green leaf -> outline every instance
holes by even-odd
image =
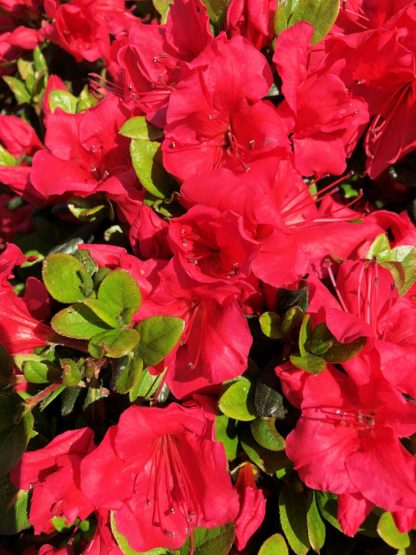
[[[129,119],[123,124],[119,131],[122,136],[132,139],[140,139],[148,141],[159,139],[163,136],[163,130],[155,127],[147,121],[144,116],[138,116]]]
[[[81,261],[71,255],[62,253],[57,253],[48,256],[43,263],[42,275],[44,283],[52,297],[58,301],[67,304],[79,302],[89,295],[92,291],[93,285],[91,278]]]
[[[323,358],[307,353],[306,356],[291,355],[290,358],[291,363],[298,368],[312,374],[318,374],[325,370],[326,366],[326,362]]]
[[[30,524],[28,520],[28,503],[29,491],[18,490],[10,481],[9,476],[3,476],[0,480],[0,535],[12,535],[17,534],[23,530],[29,528]]]
[[[80,261],[83,265],[88,274],[93,277],[95,273],[99,270],[99,266],[91,256],[88,250],[79,249],[75,251],[73,256]]]
[[[237,455],[238,441],[238,437],[237,432],[236,425],[235,421],[231,420],[225,415],[217,415],[215,421],[215,434],[216,440],[221,442],[224,446],[225,452],[226,452],[227,460],[231,461],[235,459]]]
[[[108,330],[110,328],[90,310],[87,306],[82,303],[77,303],[58,312],[51,320],[51,326],[55,332],[65,337],[88,340],[98,334]]]
[[[33,52],[33,55],[34,67],[37,72],[47,72],[48,68],[47,65],[46,60],[39,47],[36,47]]]
[[[98,359],[104,356],[112,358],[119,358],[123,357],[132,351],[138,343],[140,339],[139,333],[133,329],[115,329],[101,333],[92,337],[87,348],[92,356]]]
[[[306,516],[307,509],[305,496],[301,493],[296,493],[285,484],[281,490],[279,497],[279,511],[281,526],[287,540],[296,555],[304,555],[308,552],[310,547],[309,543]]]
[[[139,139],[132,139],[130,147],[130,152],[133,165],[136,174],[144,188],[156,198],[163,199],[171,193],[172,189],[169,177],[163,167],[161,152],[161,147],[160,143]]]
[[[57,387],[49,396],[40,403],[39,407],[41,411],[45,410],[59,395],[65,391],[66,387],[64,385],[60,385],[62,386]]]
[[[43,361],[41,357],[36,357],[36,355],[31,355],[34,357],[33,360],[27,360],[23,363],[22,370],[25,377],[28,382],[35,384],[43,384],[52,382],[56,381],[59,377],[60,373],[49,361]]]
[[[252,407],[251,394],[253,393],[252,388],[252,383],[246,378],[240,377],[227,386],[227,388],[221,396],[218,402],[218,405],[221,411],[227,416],[236,420],[245,421],[255,420],[254,407]]]
[[[377,529],[378,534],[383,540],[386,543],[391,547],[398,549],[402,549],[406,548],[410,546],[410,538],[408,533],[400,533],[397,528],[393,519],[392,515],[388,512],[384,512],[381,516],[378,522]]]
[[[366,337],[361,337],[348,343],[344,343],[336,342],[323,354],[324,360],[334,363],[341,363],[346,361],[352,358],[358,354],[362,349],[366,343]]]
[[[13,363],[12,359],[8,354],[4,348],[0,344],[0,387],[6,387],[10,382],[10,380],[13,374]]]
[[[106,396],[103,391],[101,387],[94,387],[90,386],[87,390],[87,394],[84,400],[83,406],[83,410],[85,410],[91,405],[92,405],[97,402],[101,399]]]
[[[283,419],[286,413],[283,402],[283,396],[276,390],[279,386],[279,380],[274,373],[267,372],[263,372],[257,380],[254,398],[254,404],[256,415],[260,417],[275,417],[279,419]]]
[[[301,325],[299,333],[299,341],[298,339],[299,350],[301,357],[306,357],[308,353],[306,347],[306,345],[310,338],[312,333],[311,329],[310,320],[310,315],[306,314],[303,319]]]
[[[290,27],[300,21],[305,21],[313,25],[314,29],[314,34],[312,39],[312,43],[318,42],[328,33],[336,19],[340,8],[340,4],[339,0],[278,0],[278,2],[275,19],[275,29],[277,34]]]
[[[14,77],[10,76],[4,76],[3,79],[9,87],[12,92],[13,93],[18,104],[30,103],[31,99],[31,96],[24,83],[20,80]]]
[[[68,91],[60,90],[53,90],[49,93],[48,98],[50,110],[53,112],[58,108],[59,108],[66,113],[73,114],[77,113],[77,107],[78,99]]]
[[[303,312],[306,311],[309,305],[309,292],[308,285],[299,289],[293,289],[279,288],[279,295],[277,305],[278,312],[282,314],[286,313],[289,309],[296,307],[302,310]]]
[[[70,211],[76,218],[82,222],[96,222],[99,218],[103,218],[110,212],[109,208],[110,206],[101,195],[94,195],[87,198],[70,197],[67,201],[67,206]],[[77,251],[80,252],[88,252],[86,251]]]
[[[84,300],[83,303],[86,306],[101,320],[111,328],[118,328],[121,323],[118,318],[114,314],[109,312],[108,307],[106,303],[95,299],[90,298]]]
[[[278,339],[282,338],[284,334],[283,334],[281,326],[282,322],[280,317],[277,313],[271,312],[265,312],[260,316],[259,321],[262,332],[268,337],[274,339]]]
[[[75,387],[66,387],[62,394],[61,399],[61,415],[66,416],[72,413],[75,407],[77,401],[81,392],[85,388]]]
[[[21,418],[18,423],[12,426],[12,427],[0,432],[0,476],[7,474],[18,462],[26,448],[33,430],[34,420],[31,413],[25,413]]]
[[[135,386],[139,386],[140,378],[143,372],[143,362],[141,358],[133,355],[134,356],[124,356],[117,361],[113,375],[112,382],[112,387],[117,393],[124,394],[135,388]]]
[[[193,532],[194,544],[194,555],[228,555],[231,549],[235,535],[235,527],[234,523],[230,523],[223,526],[209,529],[199,528],[195,528]],[[190,543],[188,539],[178,552],[174,552],[180,555],[189,555],[190,551]]]
[[[260,549],[258,555],[289,555],[289,551],[286,542],[284,538],[281,534],[274,534],[267,539],[263,544]]]
[[[271,451],[262,447],[256,442],[248,429],[244,429],[240,436],[240,442],[244,451],[251,461],[267,474],[272,475],[274,474],[286,464],[286,456],[284,451],[274,452],[276,451]]]
[[[20,421],[24,408],[24,406],[21,398],[18,394],[14,393],[0,394],[0,433],[11,428]]]
[[[0,146],[0,166],[5,166],[10,167],[17,166],[18,164],[18,160],[11,154],[1,145]]]
[[[71,388],[76,387],[81,380],[82,376],[81,366],[77,361],[68,358],[64,358],[60,360],[60,364],[62,369],[62,381],[64,386]]]
[[[366,258],[370,260],[376,258],[379,263],[385,261],[392,260],[392,252],[388,238],[386,234],[381,234],[376,237],[371,245],[369,250],[367,253]]]
[[[315,492],[315,496],[320,513],[326,521],[334,527],[339,531],[342,532],[340,525],[337,519],[337,499],[335,495],[330,493],[319,492]]]
[[[207,8],[209,18],[212,22],[218,26],[221,26],[224,19],[227,7],[227,0],[202,0]]]
[[[145,366],[153,366],[162,361],[165,357],[175,346],[178,342],[182,334],[184,327],[184,321],[180,318],[169,316],[154,316],[146,319],[139,323],[136,329],[139,331],[141,339],[137,351],[138,355],[143,359]]]
[[[275,425],[275,419],[273,418],[266,419],[260,418],[250,423],[251,432],[254,438],[260,446],[271,451],[279,451],[283,450],[285,446],[283,437],[278,432]]]
[[[157,548],[150,551],[144,552],[139,552],[133,549],[129,544],[127,539],[117,528],[115,516],[114,511],[111,511],[110,516],[110,522],[111,530],[118,546],[124,555],[167,555],[169,552],[164,548]]]
[[[173,0],[152,0],[153,5],[156,10],[161,16],[161,22],[162,24],[166,23],[167,17],[170,7],[173,2]]]
[[[99,302],[105,305],[107,311],[116,317],[120,317],[120,322],[129,323],[135,313],[139,308],[141,304],[141,293],[133,276],[122,268],[111,272],[104,278],[99,287],[97,298]]]
[[[326,528],[318,509],[314,491],[310,490],[308,496],[308,505],[306,517],[309,541],[312,548],[318,555],[325,543],[326,533]]]
[[[137,398],[141,398],[147,400],[151,399],[157,392],[164,378],[165,372],[155,376],[151,374],[146,368],[142,372],[138,373],[137,378],[134,383],[129,392],[129,398],[130,402],[134,402]],[[163,386],[158,398],[161,403],[164,392],[166,391],[165,386]],[[143,361],[139,358],[136,364],[143,365]]]

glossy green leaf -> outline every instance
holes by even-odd
[[[139,387],[140,383],[140,379],[143,372],[143,362],[141,358],[136,355],[124,356],[117,361],[113,374],[112,387],[117,393],[124,394]]]
[[[279,451],[283,450],[285,446],[283,437],[279,433],[276,428],[274,418],[262,419],[264,418],[260,418],[250,423],[251,432],[254,438],[261,447],[273,451]]]
[[[37,72],[47,72],[48,68],[47,65],[46,60],[40,48],[37,46],[33,51],[33,57],[34,67]]]
[[[41,411],[45,410],[53,401],[65,391],[66,387],[65,385],[61,385],[52,391],[51,394],[40,403],[39,407]]]
[[[0,535],[12,535],[17,534],[23,530],[30,527],[28,519],[28,503],[29,491],[18,490],[10,481],[9,476],[3,476],[0,480]]]
[[[291,355],[290,358],[291,363],[298,368],[312,374],[318,374],[325,370],[326,366],[326,361],[322,358],[308,353],[304,356]]]
[[[297,307],[299,309],[304,312],[306,311],[309,305],[309,290],[307,285],[303,287],[298,289],[279,288],[279,295],[277,303],[277,309],[280,314],[285,314],[289,309]]]
[[[132,139],[130,147],[130,152],[133,165],[136,174],[144,188],[156,198],[162,199],[170,195],[172,190],[169,177],[163,167],[161,152],[161,147],[160,143],[139,139]]]
[[[276,313],[272,312],[265,312],[260,316],[259,321],[262,332],[268,337],[272,339],[279,339],[283,337],[283,333],[281,325],[282,323],[280,316]]]
[[[57,108],[61,109],[64,113],[75,114],[77,111],[77,107],[78,99],[68,91],[60,90],[52,90],[48,95],[49,106],[51,111],[54,112]]]
[[[77,401],[82,391],[85,391],[85,389],[80,387],[66,387],[62,393],[61,398],[61,415],[66,416],[72,413],[75,407]]]
[[[59,379],[60,372],[51,362],[42,360],[42,357],[37,357],[37,359],[30,360],[26,360],[23,364],[22,369],[24,375],[27,381],[34,384],[43,384],[53,382]]]
[[[111,313],[114,317],[120,317],[120,323],[129,324],[133,316],[139,308],[141,304],[141,293],[134,277],[128,272],[122,269],[118,269],[111,272],[103,279],[99,287],[97,298],[98,301],[105,306],[107,312]]]
[[[252,401],[251,396],[254,392],[252,387],[252,383],[246,378],[240,377],[230,384],[221,396],[218,402],[219,409],[227,416],[236,420],[245,421],[250,421],[256,418]]]
[[[286,542],[284,538],[281,534],[274,534],[267,539],[262,545],[258,554],[259,555],[289,555],[289,551]]]
[[[177,344],[182,334],[184,327],[184,321],[180,318],[169,316],[154,316],[146,319],[139,323],[137,327],[141,338],[138,346],[137,353],[143,360],[145,366],[154,366],[163,360]]]
[[[408,533],[400,533],[397,528],[393,519],[392,515],[388,512],[384,512],[381,516],[378,522],[377,529],[378,534],[383,540],[386,543],[391,547],[398,549],[402,549],[406,548],[410,546],[410,537]]]
[[[119,318],[114,314],[109,312],[108,307],[106,303],[97,299],[90,298],[83,301],[83,304],[87,307],[101,320],[107,325],[112,328],[118,328],[121,323]]]
[[[132,351],[138,343],[140,339],[139,333],[133,329],[114,329],[98,334],[91,338],[88,347],[90,354],[94,357],[98,359],[104,356],[112,358],[119,358],[123,357]]]
[[[93,222],[105,217],[106,215],[111,214],[109,203],[100,195],[94,195],[87,198],[70,197],[67,201],[67,206],[70,211],[76,218],[82,222]],[[88,252],[86,251],[77,251],[80,252]]]
[[[326,533],[326,527],[319,512],[314,491],[310,490],[308,496],[308,504],[306,517],[309,542],[313,550],[317,553],[319,553],[325,543]]]
[[[165,376],[165,372],[156,376],[151,374],[148,369],[144,368],[142,372],[138,373],[134,382],[134,383],[129,392],[129,400],[132,402],[139,398],[148,400],[154,397],[158,391]],[[158,398],[161,402],[164,398],[165,386],[163,386]],[[138,357],[137,364],[139,366],[143,366],[143,361]]]
[[[352,358],[358,354],[362,349],[366,343],[366,337],[362,337],[348,343],[344,343],[336,342],[323,354],[324,360],[334,363],[341,363],[346,361]]]
[[[271,451],[262,447],[257,443],[249,430],[245,429],[240,436],[240,442],[243,449],[246,454],[253,463],[266,473],[270,475],[274,474],[286,464],[286,457],[284,451],[274,452],[276,451]]]
[[[52,297],[58,301],[66,304],[75,303],[81,301],[91,293],[93,286],[92,280],[82,263],[76,258],[68,254],[61,253],[57,253],[48,256],[43,263],[42,275],[44,283]]]
[[[376,237],[371,245],[369,250],[366,255],[366,258],[371,260],[375,257],[379,263],[386,260],[391,260],[391,250],[390,243],[386,234],[382,233]]]
[[[296,23],[300,21],[305,21],[313,25],[314,31],[312,42],[315,43],[321,40],[328,33],[336,19],[340,8],[340,4],[339,0],[278,0],[275,21],[275,29],[278,34]]]
[[[137,116],[127,120],[122,126],[118,132],[123,136],[132,139],[140,139],[149,141],[153,141],[159,139],[163,136],[163,130],[156,127],[149,123],[144,116]]]
[[[16,424],[0,432],[0,476],[7,474],[17,464],[26,448],[33,430],[34,420],[31,413],[25,413]]]
[[[22,81],[14,77],[10,76],[4,76],[3,79],[7,84],[14,95],[18,104],[30,103],[31,99],[31,95]]]
[[[296,555],[305,555],[310,549],[306,516],[307,508],[306,496],[302,493],[296,493],[284,484],[279,496],[279,511],[281,526],[285,536],[290,546]]]
[[[236,424],[234,420],[230,420],[226,415],[217,415],[215,421],[215,434],[216,440],[221,442],[224,446],[225,452],[226,452],[227,460],[231,461],[235,459],[237,454],[238,444],[238,438]]]
[[[193,533],[194,543],[194,555],[228,555],[231,549],[234,540],[235,532],[235,527],[234,523],[230,523],[223,526],[209,529],[199,528],[195,528]],[[175,555],[189,555],[190,551],[190,543],[188,539],[179,551],[175,552]]]
[[[283,396],[276,390],[279,386],[279,380],[275,374],[267,371],[262,373],[259,377],[256,383],[254,399],[254,406],[256,415],[260,417],[274,417],[280,419],[284,419],[286,412],[283,402]]]
[[[51,326],[55,332],[65,337],[88,340],[98,334],[108,330],[109,326],[105,324],[102,320],[97,317],[95,313],[82,303],[77,303],[58,312],[51,320]]]

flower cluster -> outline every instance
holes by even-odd
[[[416,131],[416,6],[414,0],[321,0],[290,2],[275,0],[182,0],[127,3],[123,0],[0,0],[2,98],[5,107],[0,117],[0,435],[1,446],[0,550],[13,553],[112,555],[136,553],[162,555],[285,553],[332,552],[350,535],[364,553],[362,532],[374,538],[374,554],[415,548],[416,502],[416,237],[414,192]]]

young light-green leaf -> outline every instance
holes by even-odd
[[[258,554],[259,555],[289,555],[288,547],[284,538],[281,534],[274,534],[267,539],[262,545]]]
[[[161,138],[163,135],[163,130],[155,127],[147,121],[144,116],[137,116],[127,120],[122,126],[118,132],[123,136],[132,139],[140,139],[144,140],[151,141]]]
[[[58,108],[67,113],[72,114],[76,114],[77,108],[78,99],[68,91],[60,90],[53,90],[49,93],[48,98],[50,110],[53,112]]]
[[[169,316],[154,316],[146,319],[139,323],[137,327],[141,338],[137,350],[138,355],[143,359],[145,366],[153,366],[162,361],[165,357],[175,346],[179,340],[184,328],[184,321],[180,318]]]
[[[308,505],[306,517],[309,541],[312,548],[318,555],[325,543],[326,533],[326,527],[319,512],[314,491],[310,490],[308,496]]]
[[[156,198],[163,199],[170,194],[172,190],[169,176],[164,169],[161,156],[161,147],[160,143],[141,139],[132,139],[130,147],[130,151],[133,167],[143,187]]]
[[[276,428],[274,418],[265,419],[261,417],[250,423],[251,432],[254,438],[261,447],[273,451],[279,451],[283,450],[285,446],[283,437],[279,433]]]
[[[53,298],[62,303],[67,304],[79,302],[88,296],[92,290],[93,286],[92,280],[81,261],[71,255],[62,253],[50,254],[44,261],[43,264],[42,274],[44,283]]]
[[[377,527],[377,532],[380,537],[391,547],[398,549],[402,549],[406,548],[410,546],[410,538],[408,533],[400,533],[396,526],[392,516],[390,512],[384,512],[381,516],[378,522]]]

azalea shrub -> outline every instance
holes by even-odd
[[[1,40],[0,205],[0,553],[31,555],[307,555],[413,555],[416,545],[416,2],[405,0],[0,0]]]

